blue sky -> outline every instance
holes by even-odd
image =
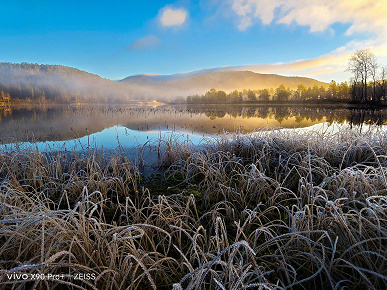
[[[44,64],[59,64],[74,67],[115,80],[131,75],[145,73],[170,74],[214,67],[235,66],[239,69],[249,69],[257,72],[309,76],[325,81],[333,79],[344,81],[350,76],[344,72],[348,57],[358,48],[371,47],[382,63],[386,60],[387,0],[366,1],[362,0],[223,0],[141,1],[135,0],[115,1],[1,0],[0,5],[0,62],[28,62]]]

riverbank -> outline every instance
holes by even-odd
[[[113,102],[107,103],[102,102],[100,103],[96,102],[92,103],[82,102],[60,103],[50,102],[27,102],[17,101],[19,102],[0,103],[0,109],[7,108],[42,108],[65,107],[99,107],[118,108],[122,106],[129,107],[137,108],[146,107],[159,107],[167,105],[167,103],[155,101],[139,101],[117,102]]]
[[[359,133],[354,130],[343,130],[335,134],[288,130],[260,131],[247,135],[231,135],[226,138],[211,139],[199,149],[170,140],[160,140],[156,160],[163,173],[145,177],[140,173],[142,162],[134,162],[122,151],[107,155],[100,148],[82,152],[60,152],[44,153],[33,151],[0,153],[0,201],[1,259],[0,282],[6,285],[23,288],[56,286],[105,289],[116,288],[153,289],[200,289],[217,288],[232,289],[262,287],[273,289],[289,287],[303,287],[308,289],[337,287],[382,289],[387,286],[386,248],[387,232],[387,133],[379,131]],[[51,275],[65,275],[57,279],[34,280],[31,274]],[[11,273],[28,274],[28,279],[9,278]],[[85,274],[82,279],[75,279],[77,273]]]
[[[279,100],[271,101],[256,101],[252,102],[248,101],[233,103],[186,103],[186,105],[193,106],[204,106],[209,105],[228,106],[232,105],[243,106],[300,106],[308,107],[323,106],[328,108],[331,107],[354,108],[366,109],[385,108],[387,107],[387,101],[374,102],[370,101],[366,102],[356,102],[347,100],[343,100],[339,99],[335,100],[322,99],[320,100],[301,100],[283,101]]]

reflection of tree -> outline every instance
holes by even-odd
[[[234,110],[233,110],[227,114],[231,115],[234,119],[235,118],[239,117],[239,115],[238,111]]]
[[[317,119],[316,117],[317,121],[321,122],[319,121],[322,121],[323,117],[324,116],[319,115],[318,117],[317,115]]]
[[[301,123],[303,121],[304,117],[300,115],[296,115],[298,116],[295,116],[295,120],[297,123]]]
[[[280,123],[282,123],[282,121],[288,119],[290,117],[291,113],[287,107],[274,107],[273,110],[275,120],[279,122]]]
[[[246,115],[248,119],[249,118],[255,117],[255,108],[250,108],[246,111]]]
[[[222,110],[223,111],[212,110],[210,111],[205,112],[205,115],[211,119],[211,120],[215,120],[217,118],[222,118],[226,115],[226,111]]]
[[[12,108],[10,107],[3,107],[5,108],[0,108],[0,122],[4,116],[5,119],[6,118],[11,116],[13,112]]]
[[[269,113],[269,107],[258,107],[257,112],[257,117],[262,118],[264,119],[268,117]]]
[[[377,109],[372,109],[368,110],[364,109],[353,109],[352,108],[349,122],[351,125],[372,124],[379,125],[383,125],[385,122],[386,117],[386,113],[385,110]]]
[[[208,106],[200,106],[190,105],[186,107],[189,112],[204,113],[209,117],[216,117],[220,118],[224,117],[226,113],[235,118],[239,117],[246,118],[260,118],[264,119],[269,117],[274,119],[280,123],[294,116],[295,122],[300,123],[303,121],[319,122],[325,118],[326,121],[330,123],[336,122],[340,124],[347,122],[356,125],[363,123],[381,125],[385,123],[387,113],[387,109],[353,109],[329,107],[316,107],[312,106],[304,107],[296,107],[276,106],[278,107],[260,106],[247,107],[241,106],[222,106],[222,109],[209,109]]]
[[[295,107],[279,106],[275,107],[265,106],[207,105],[170,106],[157,108],[93,107],[77,107],[61,106],[57,108],[42,108],[38,107],[28,108],[13,108],[12,111],[5,107],[0,107],[0,140],[7,138],[15,138],[19,141],[25,141],[27,137],[32,138],[32,132],[35,139],[42,140],[65,140],[84,136],[118,124],[125,124],[128,128],[150,130],[165,128],[169,129],[173,127],[198,129],[201,125],[205,125],[206,119],[227,118],[226,122],[221,122],[225,127],[229,126],[230,130],[236,126],[246,125],[239,118],[274,119],[280,122],[289,119],[294,123],[286,122],[285,126],[292,126],[296,123],[325,120],[330,123],[336,122],[341,123],[347,122],[353,125],[368,124],[382,125],[386,123],[387,109],[351,109],[340,107],[317,107],[313,106],[303,107]],[[24,132],[29,132],[28,137]]]

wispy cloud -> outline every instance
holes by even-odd
[[[175,8],[166,6],[160,10],[159,19],[161,25],[165,27],[174,27],[183,25],[186,21],[188,17],[188,11],[183,8]]]
[[[130,49],[135,50],[154,49],[160,44],[161,40],[157,37],[153,35],[148,35],[135,41],[130,45]]]
[[[278,73],[287,75],[294,74],[314,77],[327,78],[336,73],[344,72],[349,58],[355,50],[363,48],[370,48],[383,63],[387,61],[387,0],[366,1],[362,0],[321,0],[317,1],[307,0],[229,0],[229,9],[236,15],[238,20],[237,24],[239,30],[244,30],[258,22],[264,25],[277,24],[295,25],[308,27],[311,33],[333,30],[332,25],[336,23],[343,23],[349,25],[346,34],[353,37],[357,34],[362,33],[363,37],[368,35],[367,39],[360,41],[351,41],[346,45],[322,56],[313,59],[277,64],[248,66],[244,67],[257,72],[270,73]]]
[[[328,80],[327,77],[330,78],[330,74],[338,72],[342,72],[346,69],[347,63],[351,53],[347,51],[339,53],[333,53],[322,56],[312,59],[300,60],[292,62],[286,63],[264,64],[253,65],[249,65],[234,67],[230,67],[227,69],[234,70],[249,70],[254,72],[263,73],[271,73],[291,76],[298,75],[296,76],[318,77],[323,80]],[[326,77],[323,75],[327,75]]]
[[[292,76],[296,75],[298,76],[313,77],[325,81],[330,81],[334,76],[340,78],[336,80],[343,81],[348,80],[350,74],[345,72],[348,64],[348,60],[355,50],[364,45],[371,48],[374,53],[383,57],[387,51],[387,43],[381,43],[377,40],[370,41],[364,43],[354,41],[327,54],[313,59],[298,60],[293,62],[283,63],[267,64],[249,65],[233,67],[228,67],[222,68],[228,70],[248,70],[260,73],[271,73]]]
[[[386,19],[387,11],[387,0],[366,1],[362,0],[321,0],[317,1],[305,0],[231,0],[232,8],[239,18],[239,29],[244,30],[258,20],[266,25],[273,22],[285,24],[290,24],[294,23],[303,26],[309,26],[311,32],[323,31],[336,22],[347,23],[351,25],[346,33],[351,34],[355,32],[372,32],[380,35],[387,32],[387,23]]]

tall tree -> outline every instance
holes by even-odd
[[[355,52],[351,57],[348,64],[348,70],[354,74],[355,78],[360,76],[362,85],[362,95],[360,96],[360,100],[368,101],[367,83],[369,75],[372,75],[372,69],[376,64],[376,59],[374,54],[368,49],[360,49]]]
[[[266,89],[262,89],[264,90],[261,90],[259,96],[260,100],[264,101],[268,101],[270,96],[269,93],[270,92]]]
[[[289,89],[288,91],[282,83],[276,90],[276,92],[277,100],[282,101],[288,101],[289,96],[290,94]]]
[[[307,89],[306,88],[303,84],[299,84],[297,87],[297,95],[296,93],[297,98],[301,100],[305,100],[306,98],[306,93]]]
[[[217,92],[217,103],[222,103],[222,104],[226,103],[227,97],[227,95],[225,91],[220,90],[220,91]]]
[[[374,55],[371,59],[370,66],[370,74],[372,78],[373,82],[373,92],[372,99],[373,101],[377,101],[376,91],[377,73],[378,65],[376,61],[376,57]]]
[[[215,88],[213,88],[211,89],[205,93],[205,94],[204,98],[206,103],[212,103],[216,102],[218,92],[217,91]]]
[[[241,100],[240,95],[238,91],[236,90],[233,91],[229,93],[229,98],[231,103],[238,103],[242,102],[242,98]]]
[[[349,88],[347,82],[342,82],[338,87],[338,95],[340,99],[344,99],[348,98],[349,92]]]
[[[332,99],[336,99],[337,98],[338,88],[337,83],[333,80],[332,80],[329,85],[328,91],[330,96]]]
[[[255,102],[256,100],[256,95],[252,90],[248,90],[247,95],[249,101],[251,102]]]
[[[383,100],[381,99],[386,98],[387,90],[387,80],[386,82],[387,76],[387,66],[385,66],[381,68],[380,79],[380,89],[378,95],[378,101]]]

